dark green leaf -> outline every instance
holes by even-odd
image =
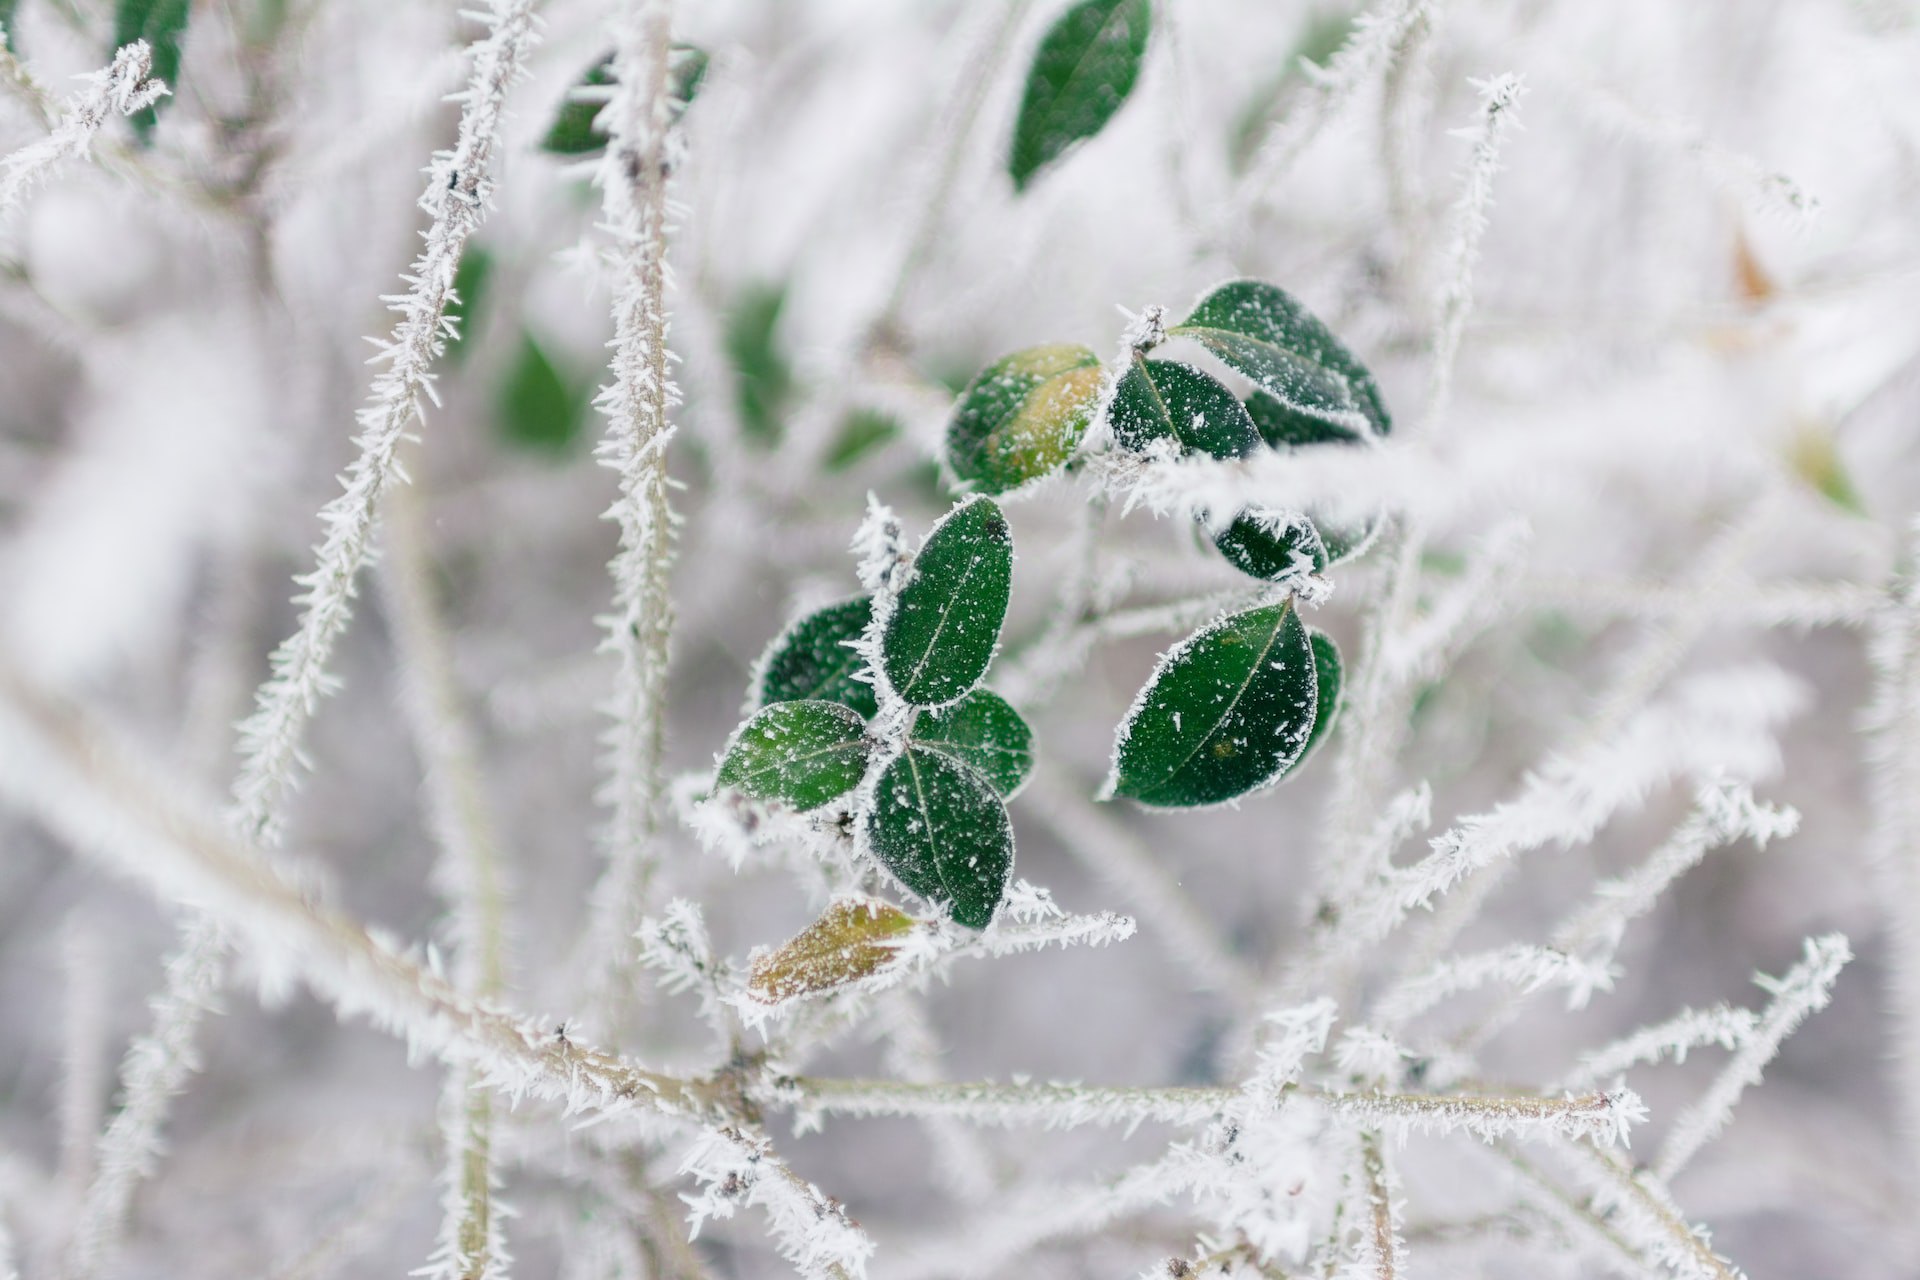
[[[493,269],[492,255],[482,246],[469,242],[462,253],[455,275],[453,295],[448,299],[445,315],[454,322],[454,336],[448,340],[447,355],[456,362],[461,360],[472,339],[472,332],[477,324]]]
[[[542,143],[543,150],[560,155],[586,155],[605,149],[609,135],[595,127],[595,120],[608,97],[605,90],[614,83],[613,72],[614,55],[609,53],[594,64],[569,93]],[[676,123],[697,94],[708,65],[708,54],[693,45],[674,44],[670,56],[670,91],[673,101],[670,119]]]
[[[1226,802],[1272,782],[1301,755],[1312,731],[1318,699],[1315,657],[1306,630],[1288,601],[1223,617],[1170,650],[1119,728],[1108,792],[1160,807],[1189,807]]]
[[[784,285],[759,285],[746,288],[730,309],[726,320],[725,347],[735,375],[735,402],[742,429],[750,442],[764,448],[777,444],[784,429],[784,418],[793,387],[793,373],[779,343],[777,330],[786,295]]]
[[[1003,358],[979,375],[961,395],[947,430],[947,459],[956,477],[984,493],[1001,494],[1051,473],[1069,460],[1097,406],[1101,378],[1098,357],[1083,345],[1059,344],[1031,348]]]
[[[940,749],[978,770],[1004,799],[1011,799],[1025,781],[1033,762],[1031,730],[1019,713],[999,695],[980,688],[945,709],[920,714],[911,731],[911,741]]]
[[[116,50],[136,40],[146,40],[151,50],[151,76],[162,81],[178,96],[182,41],[190,16],[190,0],[117,0],[113,46]],[[156,123],[158,108],[170,100],[164,96],[158,102],[135,113],[129,117],[137,136],[144,142],[149,140]]]
[[[1012,537],[1004,516],[992,500],[977,496],[954,508],[932,529],[913,565],[911,578],[899,594],[883,638],[882,659],[888,680],[906,702],[921,707],[942,705],[960,698],[980,680],[993,656],[1009,600],[1012,563]]]
[[[1312,521],[1296,513],[1272,512],[1249,509],[1243,512],[1225,529],[1213,536],[1215,545],[1229,562],[1246,574],[1270,582],[1293,576],[1297,572],[1296,553],[1304,554],[1313,573],[1323,571],[1328,565],[1328,553]]]
[[[1005,807],[988,779],[972,767],[939,750],[917,745],[908,747],[880,776],[867,829],[869,846],[887,869],[914,893],[942,905],[954,921],[968,928],[985,928],[1000,903],[1014,856],[1013,834]]]
[[[1333,728],[1342,705],[1343,668],[1337,647],[1325,633],[1310,629],[1308,635],[1313,654],[1316,676],[1316,709],[1314,723],[1300,756],[1290,768],[1296,767],[1310,755]]]
[[[1043,37],[1030,70],[1010,149],[1008,169],[1017,191],[1025,188],[1037,171],[1059,158],[1071,145],[1098,133],[1121,107],[1133,88],[1141,69],[1151,23],[1151,0],[1083,0],[1065,12]]]
[[[860,639],[871,617],[871,598],[863,596],[823,608],[795,621],[774,641],[762,663],[758,695],[761,706],[796,700],[821,700],[839,703],[870,719],[877,712],[873,685],[853,678],[864,669],[862,660],[849,643]]]
[[[855,788],[865,773],[871,747],[865,736],[866,720],[844,705],[823,701],[783,702],[764,708],[737,730],[724,755],[715,783],[720,787],[732,787],[753,798],[785,801],[800,812],[816,808]]]
[[[21,53],[14,27],[14,18],[18,0],[0,0],[0,46],[4,46],[17,56]]]
[[[1361,414],[1382,436],[1390,430],[1390,419],[1371,374],[1322,323],[1282,289],[1263,282],[1240,279],[1211,291],[1172,333],[1194,339],[1292,409],[1349,424],[1354,413]]]
[[[1201,452],[1217,458],[1244,457],[1260,445],[1260,437],[1247,411],[1218,380],[1184,363],[1149,360],[1135,351],[1132,364],[1116,388],[1108,419],[1118,445],[1138,453],[1158,439],[1175,439],[1185,450]]]
[[[1256,389],[1247,398],[1244,406],[1263,441],[1275,449],[1285,449],[1323,444],[1359,444],[1364,438],[1351,427],[1330,422],[1325,418],[1294,409],[1266,392]]]
[[[871,408],[855,408],[846,415],[823,460],[824,468],[830,472],[840,472],[850,468],[870,453],[897,438],[901,432],[900,422],[891,414]]]
[[[511,444],[555,454],[566,450],[580,435],[589,398],[587,387],[562,375],[531,334],[523,334],[520,349],[501,389],[498,402],[498,421],[503,435]]]

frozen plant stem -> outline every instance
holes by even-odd
[[[48,136],[0,159],[0,216],[19,206],[29,190],[48,176],[63,160],[88,157],[97,134],[116,115],[131,115],[171,92],[164,83],[151,77],[151,52],[145,41],[135,41],[118,50],[108,67],[87,75],[88,88],[68,98]],[[0,69],[46,119],[44,105],[32,91],[35,86],[9,50]]]
[[[404,437],[422,420],[423,400],[434,400],[433,364],[443,350],[449,330],[446,314],[461,253],[485,215],[493,189],[492,171],[508,89],[519,79],[536,34],[531,0],[493,0],[487,12],[488,33],[472,46],[470,81],[459,96],[462,109],[455,148],[435,155],[419,205],[432,219],[423,236],[425,247],[406,278],[410,291],[388,300],[400,318],[376,358],[386,366],[374,379],[369,403],[359,412],[358,454],[342,478],[343,491],[320,512],[325,533],[313,569],[300,576],[302,614],[299,627],[272,655],[272,676],[259,690],[256,709],[240,729],[241,770],[236,786],[235,825],[246,839],[275,842],[282,821],[281,804],[302,761],[300,742],[317,702],[338,684],[327,669],[334,646],[347,625],[359,571],[369,556],[382,495],[404,478],[395,456]]]
[[[384,515],[385,556],[379,577],[392,621],[402,684],[402,704],[425,774],[429,819],[440,854],[435,875],[452,916],[456,985],[468,995],[486,1000],[501,995],[504,976],[504,896],[496,825],[486,803],[479,748],[455,676],[449,631],[433,593],[432,562],[422,495],[415,486],[396,486],[387,493]],[[447,1162],[447,1214],[432,1271],[454,1280],[476,1280],[504,1274],[505,1258],[493,1202],[492,1098],[468,1068],[456,1065],[447,1072],[442,1101]]]
[[[588,978],[617,1009],[633,970],[633,935],[644,917],[646,894],[657,856],[666,678],[673,619],[669,583],[675,517],[670,509],[666,454],[672,433],[669,414],[680,399],[670,371],[667,305],[668,181],[673,163],[669,66],[671,7],[669,0],[641,0],[626,7],[617,31],[613,96],[600,115],[610,140],[597,175],[603,202],[602,228],[614,241],[603,257],[613,284],[612,378],[597,400],[608,426],[597,457],[618,475],[618,496],[608,514],[619,525],[619,548],[611,567],[615,595],[604,647],[618,662],[609,714],[604,802],[612,811],[604,836],[608,864],[595,894]]]

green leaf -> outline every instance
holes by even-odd
[[[975,489],[999,495],[1051,473],[1069,460],[1097,406],[1101,377],[1098,357],[1086,347],[1067,343],[1032,348],[1007,356],[984,371],[961,394],[947,429],[947,457],[955,476]]]
[[[922,713],[913,724],[910,737],[914,743],[937,748],[978,770],[1006,801],[1017,793],[1031,770],[1033,759],[1031,729],[1017,711],[999,695],[980,688],[945,709]]]
[[[1083,0],[1065,12],[1042,38],[1030,70],[1009,153],[1008,170],[1017,191],[1023,191],[1036,173],[1059,158],[1071,145],[1097,134],[1124,104],[1140,73],[1151,24],[1151,0]]]
[[[1267,581],[1277,581],[1295,575],[1295,553],[1302,553],[1310,560],[1312,572],[1324,571],[1329,561],[1328,551],[1312,521],[1300,514],[1249,509],[1237,516],[1229,526],[1213,536],[1214,544],[1228,561],[1245,574]]]
[[[594,64],[568,94],[542,143],[542,148],[550,153],[573,156],[586,155],[600,151],[608,145],[609,135],[595,127],[595,120],[608,96],[605,90],[615,83],[613,73],[614,54],[609,53]],[[695,46],[675,43],[671,48],[669,69],[671,98],[670,122],[677,122],[696,96],[708,68],[708,54]]]
[[[14,18],[17,7],[17,0],[0,0],[0,47],[5,47],[17,56],[21,52],[14,28]]]
[[[1266,392],[1256,389],[1247,397],[1244,406],[1263,441],[1277,450],[1324,444],[1358,444],[1364,438],[1354,429],[1290,407]]]
[[[778,703],[761,710],[737,730],[724,755],[715,782],[720,787],[731,787],[757,799],[782,800],[803,812],[821,806],[857,787],[865,772],[872,747],[865,736],[866,722],[859,714],[837,703],[816,700]]]
[[[488,291],[494,264],[492,255],[482,246],[469,242],[462,254],[456,271],[453,295],[448,299],[445,315],[454,322],[454,335],[448,341],[446,355],[456,363],[460,361],[469,345]]]
[[[1288,601],[1225,616],[1182,642],[1167,654],[1118,730],[1113,769],[1105,791],[1157,807],[1192,807],[1226,802],[1272,782],[1302,754],[1312,731],[1318,701],[1316,660],[1305,628]]]
[[[1247,411],[1225,386],[1209,375],[1184,363],[1149,360],[1136,351],[1130,368],[1117,385],[1108,418],[1117,444],[1136,452],[1145,450],[1154,440],[1172,438],[1186,450],[1204,453],[1217,458],[1244,457],[1259,446],[1261,437]]]
[[[866,456],[899,436],[902,429],[898,419],[885,411],[869,408],[855,408],[847,413],[823,460],[824,469],[835,474],[849,469]]]
[[[1013,833],[1005,807],[989,780],[974,768],[936,749],[912,744],[881,773],[867,827],[869,846],[887,869],[914,893],[941,904],[954,921],[971,929],[985,928],[1003,896],[1014,853]]]
[[[818,920],[774,951],[757,954],[751,962],[747,989],[757,1000],[770,1004],[831,990],[873,975],[898,956],[897,943],[913,928],[914,920],[896,907],[873,899],[843,899],[832,902]]]
[[[514,445],[555,454],[565,451],[579,437],[589,400],[589,392],[583,384],[570,383],[530,333],[523,333],[520,349],[501,386],[497,407],[499,427],[505,439]]]
[[[1316,706],[1314,722],[1304,747],[1289,771],[1307,759],[1333,728],[1342,706],[1343,668],[1338,650],[1333,641],[1322,632],[1308,628],[1308,637],[1312,650],[1316,675]]]
[[[1372,375],[1322,323],[1282,289],[1263,282],[1242,279],[1221,286],[1206,295],[1184,321],[1169,332],[1194,339],[1291,409],[1341,423],[1360,413],[1378,434],[1388,434],[1391,421]]]
[[[862,636],[871,617],[871,599],[863,596],[823,608],[796,620],[773,642],[761,664],[758,699],[762,706],[797,700],[818,700],[839,703],[869,719],[878,711],[873,685],[853,678],[864,669],[863,660],[849,644]]]
[[[783,433],[785,416],[794,383],[791,367],[778,341],[778,325],[786,297],[784,285],[759,285],[746,288],[730,309],[726,319],[724,345],[735,375],[735,403],[743,432],[751,443],[764,448],[777,444]]]
[[[178,96],[182,41],[190,16],[190,0],[116,0],[113,51],[137,40],[146,40],[151,50],[151,76],[162,81]],[[171,99],[165,97],[129,117],[138,138],[144,143],[149,141],[157,120],[158,107]]]
[[[911,578],[899,594],[882,640],[882,662],[888,679],[902,698],[914,706],[938,706],[957,700],[979,682],[993,656],[1009,600],[1012,564],[1011,532],[998,506],[988,498],[974,497],[957,506],[932,528],[913,565]]]

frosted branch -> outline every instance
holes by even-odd
[[[303,760],[300,742],[315,707],[339,682],[327,669],[334,646],[349,621],[359,571],[368,558],[381,497],[394,482],[405,480],[395,458],[404,436],[422,419],[423,399],[434,398],[432,369],[450,332],[445,315],[461,253],[485,215],[493,189],[492,168],[508,89],[519,79],[536,34],[532,0],[490,0],[487,34],[471,47],[471,77],[458,99],[462,108],[456,146],[434,157],[419,206],[432,220],[422,235],[426,246],[404,278],[409,292],[385,299],[400,319],[374,359],[384,366],[374,378],[368,403],[358,414],[357,456],[341,479],[342,491],[319,514],[325,533],[315,552],[316,567],[300,576],[301,625],[272,655],[272,677],[258,690],[256,711],[240,726],[241,769],[235,787],[234,823],[245,838],[273,843],[278,838],[283,800]]]
[[[683,1159],[680,1172],[696,1177],[704,1189],[686,1197],[694,1236],[706,1220],[730,1218],[740,1204],[762,1209],[781,1253],[806,1277],[829,1280],[863,1277],[874,1244],[839,1204],[778,1160],[765,1136],[732,1125],[705,1130]]]
[[[82,1205],[64,1264],[65,1275],[81,1280],[97,1273],[124,1232],[133,1193],[140,1181],[151,1175],[162,1146],[161,1128],[173,1099],[200,1065],[196,1042],[199,1023],[214,1008],[225,970],[224,948],[217,928],[203,917],[187,926],[166,965],[162,992],[152,1000],[153,1027],[131,1044],[121,1071],[122,1102],[119,1110],[98,1140],[93,1181]]]
[[[1733,1050],[1749,1042],[1759,1022],[1750,1010],[1734,1008],[1723,1004],[1703,1010],[1689,1009],[1664,1022],[1641,1029],[1582,1056],[1578,1066],[1559,1084],[1561,1088],[1575,1090],[1589,1087],[1597,1081],[1614,1078],[1633,1066],[1666,1060],[1683,1063],[1692,1049],[1709,1045]]]
[[[109,66],[81,77],[88,87],[66,99],[49,135],[0,159],[0,216],[18,207],[32,188],[45,180],[63,161],[88,157],[96,137],[111,119],[141,111],[171,92],[164,83],[151,77],[151,52],[146,42],[137,40],[117,50]],[[11,52],[3,53],[9,64],[18,65]]]
[[[606,705],[605,782],[599,798],[611,813],[603,836],[608,866],[594,894],[593,936],[586,962],[604,997],[619,993],[631,964],[629,942],[642,917],[655,859],[663,788],[661,760],[669,650],[674,617],[669,578],[676,518],[670,507],[666,455],[680,394],[672,375],[667,300],[672,278],[667,256],[669,179],[675,162],[670,71],[671,0],[644,0],[626,7],[616,27],[612,96],[598,117],[610,140],[594,178],[602,193],[601,231],[611,240],[602,260],[613,289],[612,378],[595,401],[607,423],[596,457],[618,476],[618,495],[606,516],[619,528],[619,548],[610,566],[614,596],[601,649],[617,660],[613,695]]]
[[[1803,960],[1779,979],[1757,974],[1755,981],[1774,997],[1756,1025],[1703,1095],[1676,1120],[1653,1166],[1655,1176],[1669,1182],[1703,1146],[1725,1128],[1738,1101],[1748,1087],[1759,1083],[1763,1070],[1785,1040],[1807,1017],[1827,1004],[1840,971],[1853,956],[1845,938],[1836,933],[1806,940]]]

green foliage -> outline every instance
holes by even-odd
[[[857,786],[866,770],[871,746],[866,737],[866,720],[857,713],[837,703],[815,700],[779,703],[762,709],[737,731],[724,756],[716,778],[717,786],[734,789],[754,798],[783,801],[801,812],[829,803]]]
[[[819,700],[840,703],[868,719],[878,712],[873,684],[853,678],[864,669],[863,660],[851,645],[863,635],[871,616],[871,598],[863,596],[823,608],[797,620],[775,640],[762,663],[758,699],[761,705],[800,700]]]
[[[1274,781],[1302,755],[1312,731],[1318,706],[1316,660],[1306,631],[1290,600],[1222,617],[1170,651],[1119,729],[1108,792],[1158,807],[1192,807],[1229,801]]]
[[[1390,418],[1371,374],[1324,325],[1282,289],[1260,281],[1240,280],[1218,287],[1201,300],[1187,318],[1169,332],[1194,339],[1291,410],[1339,423],[1353,413],[1362,414],[1378,435],[1390,431]]]
[[[1301,64],[1323,67],[1352,35],[1356,16],[1350,11],[1319,11],[1310,15],[1290,55],[1279,64],[1279,69],[1249,101],[1237,121],[1228,142],[1228,159],[1233,173],[1243,173],[1267,139],[1288,100],[1306,81]]]
[[[1273,449],[1284,449],[1325,444],[1350,444],[1362,442],[1363,436],[1352,428],[1291,407],[1264,391],[1256,389],[1246,398],[1245,407],[1262,440]]]
[[[824,468],[831,473],[843,472],[851,468],[869,454],[900,436],[902,428],[898,420],[891,414],[871,408],[855,408],[847,413],[823,460]]]
[[[594,123],[606,99],[606,90],[615,83],[613,75],[614,54],[608,53],[587,70],[568,94],[541,144],[544,151],[565,156],[588,156],[604,150],[609,136]],[[669,70],[673,103],[671,122],[677,122],[696,96],[708,67],[708,54],[692,45],[676,44],[671,49]]]
[[[1296,767],[1306,759],[1326,737],[1336,722],[1342,705],[1341,696],[1344,680],[1343,667],[1337,648],[1332,640],[1322,632],[1309,628],[1308,635],[1312,651],[1316,676],[1316,698],[1314,723],[1300,756],[1291,767]]]
[[[590,389],[578,379],[570,379],[550,359],[531,333],[523,333],[519,349],[502,383],[497,402],[497,422],[503,438],[511,444],[531,450],[556,454],[566,451],[580,436],[590,399]]]
[[[869,846],[885,867],[912,892],[941,904],[956,923],[979,930],[990,922],[1004,892],[1014,855],[1013,833],[1005,807],[988,778],[963,761],[926,745],[911,745],[881,773],[866,829]]]
[[[1008,170],[1017,191],[1024,190],[1036,173],[1059,158],[1071,145],[1097,134],[1119,110],[1134,87],[1143,62],[1151,23],[1151,0],[1083,0],[1065,12],[1043,37],[1030,68],[1008,158]]]
[[[1263,512],[1250,510],[1240,514],[1213,538],[1214,544],[1228,561],[1244,573],[1263,580],[1279,581],[1296,573],[1296,554],[1304,554],[1314,572],[1327,568],[1329,554],[1314,523],[1302,514],[1279,512]]]
[[[114,25],[113,50],[137,40],[146,40],[151,50],[151,75],[164,82],[178,96],[181,59],[181,46],[190,16],[190,0],[117,0]],[[165,97],[128,117],[137,136],[143,144],[150,142],[159,108],[171,99]]]
[[[14,19],[18,0],[0,0],[0,46],[4,46],[17,55],[20,51],[14,28]]]
[[[729,309],[724,338],[725,348],[735,376],[735,404],[742,429],[750,443],[768,448],[778,443],[784,430],[784,417],[794,389],[793,373],[778,340],[778,325],[787,294],[784,285],[760,285],[747,288]]]
[[[1000,696],[987,690],[977,689],[949,707],[919,714],[910,736],[914,743],[936,748],[977,769],[1004,799],[1012,799],[1031,771],[1033,760],[1031,729],[1017,711]]]
[[[1011,532],[998,506],[988,498],[976,497],[959,504],[933,528],[913,564],[912,576],[898,596],[882,640],[882,662],[889,682],[907,703],[924,708],[956,701],[976,685],[993,657],[1009,601],[1012,565]]]
[[[999,495],[1051,474],[1070,459],[1097,407],[1101,375],[1099,358],[1089,349],[1079,345],[1061,344],[1031,348],[1007,356],[985,370],[961,394],[947,429],[947,460],[956,477],[978,491]]]
[[[1108,419],[1116,442],[1123,448],[1141,452],[1158,439],[1175,439],[1183,450],[1204,453],[1217,458],[1243,457],[1258,448],[1262,440],[1247,410],[1220,381],[1184,363],[1152,360],[1135,351],[1131,366],[1116,388]]]

